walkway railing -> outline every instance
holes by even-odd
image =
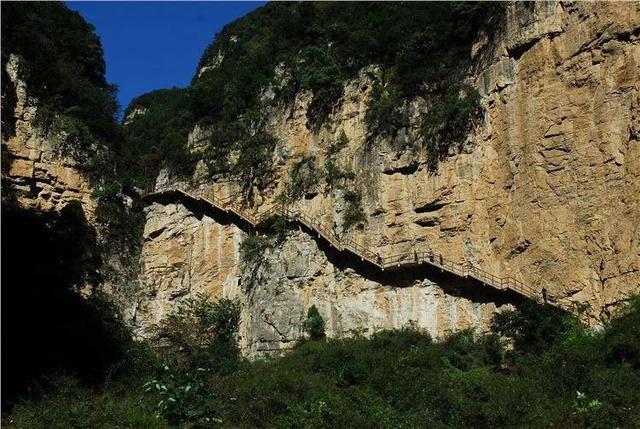
[[[145,191],[145,196],[176,193],[195,200],[200,200],[220,210],[233,213],[254,227],[274,215],[279,215],[303,225],[320,236],[333,247],[339,251],[346,251],[375,266],[382,270],[390,270],[418,266],[426,264],[461,277],[473,279],[499,290],[511,290],[534,300],[539,301],[541,297],[537,290],[512,277],[500,277],[468,262],[462,263],[448,259],[431,251],[417,251],[388,256],[382,256],[378,253],[350,239],[338,237],[328,225],[298,210],[294,210],[278,203],[264,212],[256,213],[248,209],[231,196],[224,197],[216,195],[213,189],[199,189],[185,191],[180,189],[152,190]]]

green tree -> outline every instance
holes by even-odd
[[[325,322],[319,311],[315,305],[312,305],[308,310],[306,319],[303,324],[303,328],[312,340],[319,340],[325,338]]]
[[[284,200],[293,202],[305,196],[318,182],[318,176],[319,176],[316,165],[316,161],[314,156],[305,156],[291,167],[289,174],[289,180],[285,188],[285,193]]]

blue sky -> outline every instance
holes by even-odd
[[[78,2],[68,1],[68,7],[79,12],[88,22],[94,25],[103,45],[107,67],[107,79],[119,87],[118,100],[123,111],[133,97],[155,89],[187,86],[194,74],[197,64],[204,50],[223,26],[264,4],[266,2]]]

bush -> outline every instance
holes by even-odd
[[[296,201],[301,198],[309,192],[318,182],[318,173],[316,167],[316,161],[314,156],[305,156],[297,162],[293,164],[289,172],[289,180],[286,185],[284,200],[290,202]]]
[[[346,180],[355,180],[355,174],[352,170],[348,169],[344,169],[339,166],[333,159],[328,159],[325,163],[325,168],[324,177],[328,187],[331,189]]]
[[[316,306],[312,305],[308,310],[306,319],[303,324],[303,328],[312,340],[319,340],[325,338],[325,323]]]
[[[308,118],[312,127],[316,127],[326,121],[331,111],[342,95],[344,77],[335,52],[328,46],[322,45],[320,46],[311,46],[303,48],[300,54],[300,62],[294,75],[299,81],[302,88],[310,89],[314,94],[308,110]]]
[[[272,170],[272,160],[273,154],[276,144],[276,139],[268,133],[262,132],[257,134],[244,138],[239,142],[237,160],[232,168],[232,173],[236,175],[241,179],[243,194],[252,202],[254,186],[262,190],[270,181]]]
[[[194,298],[190,298],[180,303],[176,311],[168,316],[161,324],[158,329],[158,337],[164,340],[165,344],[162,350],[162,356],[171,366],[179,369],[203,367],[203,368],[221,370],[234,362],[238,354],[236,336],[240,318],[240,302],[222,298],[216,302],[201,293]]]
[[[517,310],[500,312],[496,315],[492,323],[492,330],[500,335],[511,339],[516,350],[521,353],[539,353],[547,349],[557,341],[565,336],[575,328],[575,320],[570,315],[548,304],[543,305],[527,302],[521,305]]]
[[[202,157],[208,168],[208,173],[212,176],[217,174],[230,172],[232,165],[230,157],[231,152],[236,144],[241,139],[241,131],[235,125],[227,126],[221,124],[212,126],[206,147],[203,152]]]
[[[323,175],[328,187],[331,189],[338,184],[345,180],[351,180],[355,179],[355,175],[352,170],[341,168],[335,159],[335,156],[344,148],[348,145],[348,139],[343,129],[337,140],[333,142],[327,147],[326,151],[325,170]]]
[[[433,172],[437,168],[439,160],[443,158],[448,154],[449,148],[453,147],[459,150],[464,143],[465,137],[479,119],[482,113],[480,105],[480,96],[476,89],[469,86],[461,86],[451,84],[443,95],[436,95],[432,105],[422,118],[421,132],[427,148],[427,166]]]
[[[207,375],[208,371],[203,368],[198,368],[193,371],[181,372],[172,372],[169,367],[165,365],[164,372],[160,377],[151,380],[144,385],[145,392],[154,394],[160,399],[155,406],[156,416],[165,419],[170,425],[175,426],[188,422],[191,427],[211,427],[223,421],[215,417],[215,410],[213,406],[215,396],[208,382]]]
[[[375,80],[371,94],[371,100],[368,106],[365,116],[369,137],[382,136],[393,137],[398,130],[404,126],[408,125],[408,119],[403,109],[404,100],[397,87],[393,85],[384,84],[378,80]]]
[[[273,214],[268,218],[263,221],[261,226],[263,227],[275,236],[275,244],[278,245],[283,243],[286,237],[288,227],[287,223],[287,219],[285,216],[278,214]]]
[[[97,200],[95,213],[96,219],[100,224],[106,226],[106,230],[104,239],[110,246],[119,241],[122,246],[130,246],[137,250],[140,246],[145,222],[145,215],[143,211],[143,203],[138,199],[133,199],[131,208],[125,202],[126,197],[124,188],[118,181],[106,182],[100,189],[93,192],[92,197]]]
[[[241,258],[245,265],[255,265],[260,263],[264,255],[264,251],[272,245],[272,241],[269,237],[249,234],[245,237],[240,246]]]
[[[338,139],[330,144],[326,149],[326,154],[327,158],[331,158],[342,150],[348,146],[349,141],[344,130],[341,130]]]
[[[361,195],[358,191],[350,190],[345,190],[343,197],[346,204],[345,211],[343,215],[343,226],[344,230],[347,230],[354,226],[366,221],[366,217],[362,207],[362,199]]]
[[[238,362],[237,334],[240,321],[240,302],[224,298],[214,301],[200,294],[181,303],[175,312],[164,321],[159,328],[159,335],[166,342],[161,355],[165,364],[160,372],[144,385],[145,392],[153,394],[157,401],[154,408],[157,416],[165,419],[172,425],[187,423],[196,427],[207,427],[220,423],[215,412],[214,402],[215,394],[209,382],[211,376],[217,374],[228,374],[236,369]]]

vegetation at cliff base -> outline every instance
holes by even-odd
[[[536,427],[601,428],[631,428],[640,425],[640,301],[634,297],[624,311],[600,332],[585,328],[573,317],[554,308],[531,303],[503,313],[496,319],[492,333],[480,335],[464,330],[436,343],[428,334],[411,328],[378,332],[367,338],[325,339],[323,315],[312,305],[304,323],[310,337],[284,356],[247,361],[238,357],[235,341],[238,324],[239,304],[229,301],[212,302],[202,297],[185,303],[163,326],[165,346],[150,359],[128,359],[130,369],[97,390],[90,390],[68,377],[60,379],[36,400],[20,402],[3,421],[22,428],[111,427],[144,427],[341,428],[373,427],[492,428]]]

